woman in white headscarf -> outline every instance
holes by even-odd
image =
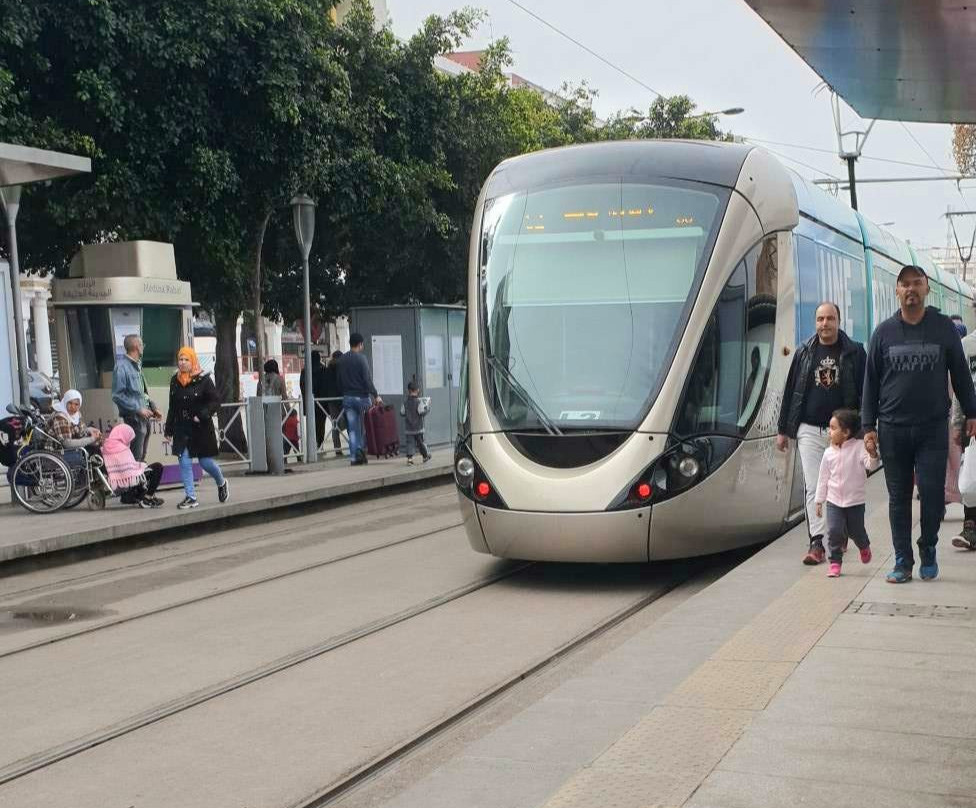
[[[48,430],[51,435],[59,439],[65,448],[72,449],[87,447],[97,443],[101,437],[100,431],[93,427],[87,427],[82,422],[81,414],[82,396],[77,390],[72,389],[67,391],[62,397],[60,401],[53,406],[54,414],[48,424]]]

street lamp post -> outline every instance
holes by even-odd
[[[738,115],[742,113],[746,110],[741,107],[732,107],[730,108],[713,112],[706,112],[695,115],[689,116],[684,120],[690,120],[702,117],[707,117],[723,115],[728,116]]]
[[[305,430],[306,434],[304,460],[306,465],[317,460],[317,437],[315,427],[314,397],[311,355],[311,321],[309,257],[314,235],[316,203],[307,195],[300,194],[291,199],[296,236],[303,256],[304,329],[305,363],[304,369],[305,391],[304,401],[305,413]]]
[[[20,184],[0,187],[0,202],[5,210],[8,227],[8,242],[10,258],[10,269],[16,339],[16,350],[20,399],[20,405],[26,407],[30,405],[28,365],[21,299],[19,259],[16,232],[16,219],[19,211],[21,188]]]

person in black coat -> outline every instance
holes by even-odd
[[[186,497],[177,507],[181,509],[195,508],[199,504],[196,495],[193,476],[193,458],[197,458],[200,465],[217,483],[219,502],[226,502],[229,495],[228,484],[214,458],[219,452],[213,420],[219,406],[219,401],[213,380],[210,375],[203,372],[194,349],[183,346],[179,351],[177,360],[178,372],[171,378],[168,410],[163,434],[172,441],[173,452],[179,459],[180,471]]]
[[[342,409],[342,404],[341,400],[342,394],[338,379],[338,361],[343,356],[342,352],[337,350],[333,352],[330,359],[322,372],[323,384],[323,396],[329,400],[326,404],[326,408],[332,423],[332,438],[336,456],[342,456],[340,435],[342,427],[340,420]]]

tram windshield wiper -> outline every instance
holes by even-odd
[[[550,435],[559,435],[563,434],[548,417],[541,408],[533,400],[531,396],[515,378],[505,364],[491,354],[487,354],[486,359],[505,381],[508,386],[534,413],[541,424]]]

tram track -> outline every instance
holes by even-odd
[[[392,548],[433,536],[463,526],[461,521],[438,528],[417,533],[372,546],[251,580],[204,594],[171,602],[162,606],[107,620],[74,631],[40,639],[19,647],[0,652],[0,660],[114,627],[233,594],[255,587]]]
[[[528,679],[542,673],[597,640],[605,634],[667,595],[678,587],[692,580],[696,572],[688,575],[674,578],[655,591],[620,609],[548,653],[545,657],[533,661],[524,668],[507,677],[451,712],[337,780],[301,800],[288,803],[287,808],[324,808],[335,803],[360,786],[447,733],[481,710],[489,708],[510,691]],[[704,570],[698,570],[697,574],[703,574]]]
[[[214,542],[198,548],[170,553],[164,556],[112,567],[85,574],[20,589],[10,590],[0,593],[0,605],[27,596],[36,597],[71,586],[96,582],[114,576],[180,560],[187,560],[221,550],[238,548],[290,535],[297,539],[323,528],[320,520],[318,524],[304,525],[290,524],[286,527],[224,542]],[[371,514],[402,510],[404,498],[409,498],[409,494],[396,495],[395,501],[363,510]],[[330,529],[361,517],[361,512],[343,516],[329,524]],[[283,520],[289,522],[321,519],[326,512],[316,514],[290,517]],[[431,502],[439,497],[452,498],[453,487],[449,487],[446,492],[433,495]],[[365,505],[363,502],[339,507],[357,508]],[[261,525],[243,529],[261,530]],[[225,532],[232,532],[235,528],[228,528]]]
[[[473,581],[395,613],[281,657],[233,677],[154,706],[104,728],[18,760],[0,769],[0,786],[110,741],[114,740],[247,686],[265,679],[417,617],[519,573],[533,566],[533,562],[517,563],[499,572]]]

